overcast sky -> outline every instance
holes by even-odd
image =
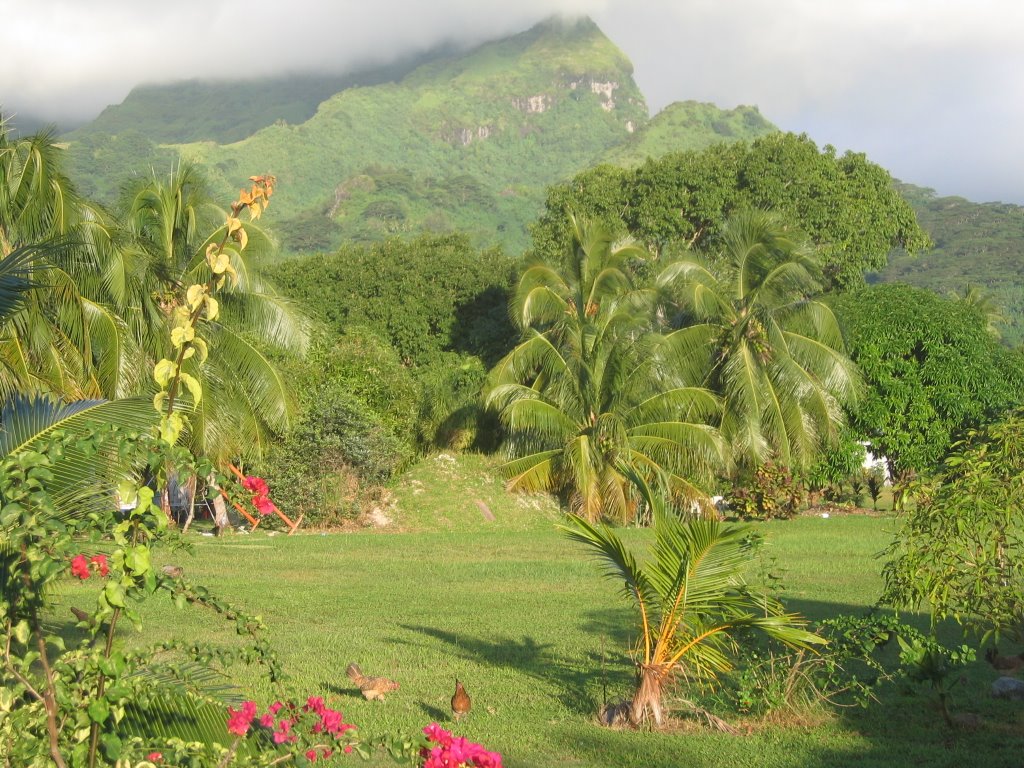
[[[340,70],[355,63],[379,62],[444,41],[480,42],[524,29],[553,13],[588,14],[634,62],[636,79],[653,113],[675,100],[697,99],[727,107],[755,103],[765,116],[783,129],[807,133],[819,143],[863,152],[904,180],[975,200],[1024,203],[1024,4],[1016,0],[514,0],[246,0],[177,0],[167,3],[132,0],[0,0],[0,106],[55,120],[96,115],[103,106],[121,101],[134,84],[206,76],[222,78],[309,69]]]

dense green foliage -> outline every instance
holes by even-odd
[[[831,302],[842,324],[846,345],[868,384],[865,396],[851,416],[852,426],[871,442],[873,453],[887,456],[896,475],[932,469],[940,462],[951,442],[968,429],[995,419],[1006,409],[1020,402],[1024,386],[1024,357],[1003,348],[986,330],[985,320],[977,310],[963,302],[942,298],[929,291],[905,285],[876,285],[836,297]]]
[[[512,278],[512,263],[496,250],[477,252],[464,234],[425,235],[407,240],[395,238],[373,246],[347,246],[336,252],[282,262],[269,271],[276,284],[339,334],[353,326],[366,326],[387,340],[405,364],[422,366],[431,362],[444,350],[461,351],[480,356],[489,363],[504,353],[515,333],[507,318],[507,294]]]
[[[415,454],[420,391],[409,370],[401,364],[396,353],[387,343],[363,328],[352,328],[342,336],[319,339],[304,358],[285,361],[283,370],[299,403],[299,416],[280,442],[273,445],[267,458],[253,470],[266,478],[280,507],[293,519],[301,514],[311,525],[338,525],[356,520],[378,493],[378,487],[407,465]]]
[[[838,156],[831,146],[822,151],[806,135],[774,134],[746,143],[719,144],[704,150],[669,154],[630,171],[598,167],[549,190],[544,213],[533,229],[534,249],[545,255],[560,253],[568,237],[565,218],[571,211],[603,221],[616,233],[628,233],[659,254],[691,247],[711,249],[716,246],[721,226],[730,213],[740,208],[759,208],[773,211],[808,236],[820,254],[827,281],[837,287],[860,285],[865,270],[882,268],[890,251],[899,245],[912,253],[924,246],[928,239],[918,227],[911,207],[897,195],[888,172],[854,152]]]
[[[1005,316],[995,325],[1005,343],[1016,346],[1024,340],[1024,241],[1023,237],[1024,207],[999,203],[974,203],[959,197],[939,197],[932,190],[899,183],[900,194],[911,203],[922,227],[934,241],[934,247],[914,257],[901,251],[891,254],[888,265],[878,273],[877,278],[887,282],[905,282],[943,294],[964,295],[969,284],[980,286]]]
[[[951,616],[967,628],[999,640],[1002,634],[1018,641],[1024,632],[1024,531],[1020,511],[1024,505],[1024,418],[1018,413],[979,432],[971,432],[965,440],[955,444],[937,480],[918,489],[918,504],[911,510],[887,552],[885,601],[899,608],[917,609],[923,605],[931,611],[933,623]]]

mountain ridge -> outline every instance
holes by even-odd
[[[153,132],[135,107],[145,90],[118,107],[107,108],[104,118],[69,135],[72,175],[85,191],[110,203],[124,178],[186,158],[202,163],[217,194],[232,195],[240,179],[257,172],[273,171],[280,183],[275,205],[282,240],[291,251],[331,248],[342,240],[369,241],[395,234],[455,228],[467,231],[479,245],[499,244],[515,253],[529,246],[528,225],[541,210],[545,188],[603,160],[613,148],[638,133],[631,152],[643,154],[654,121],[632,76],[632,63],[588,17],[545,20],[526,31],[464,51],[442,51],[397,77],[371,85],[352,84],[318,101],[312,115],[299,123],[278,118],[240,136],[220,134],[225,141],[210,141],[205,133],[168,135],[159,112],[150,116],[161,128]],[[694,113],[686,146],[702,147],[717,141],[751,138],[776,128],[762,118],[740,131],[742,121],[709,105],[663,110],[667,114]],[[194,110],[171,104],[163,112],[177,110],[179,121],[188,123]],[[204,101],[224,93],[227,86],[210,86]],[[268,103],[254,102],[250,111],[272,111]],[[239,125],[250,125],[253,117],[242,109]]]

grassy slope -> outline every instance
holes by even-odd
[[[925,697],[891,687],[874,709],[836,712],[814,725],[756,728],[750,736],[732,737],[703,731],[659,734],[604,730],[593,724],[593,713],[604,697],[624,696],[630,684],[630,612],[617,595],[618,585],[601,580],[594,565],[554,530],[549,509],[530,516],[515,499],[490,498],[498,522],[486,524],[468,500],[496,491],[492,464],[478,458],[434,459],[417,468],[398,492],[403,532],[268,537],[264,534],[198,539],[194,558],[179,559],[189,576],[264,617],[274,646],[280,651],[296,695],[322,694],[369,731],[413,731],[433,719],[449,725],[448,703],[455,675],[464,680],[474,699],[474,712],[455,730],[504,753],[509,768],[558,764],[577,766],[864,766],[1017,766],[1023,741],[1017,707],[985,696],[992,674],[984,664],[975,664],[955,704],[981,714],[992,724],[975,733],[948,734]],[[852,516],[802,519],[759,527],[767,534],[769,551],[784,568],[789,607],[815,617],[864,608],[875,599],[881,584],[876,554],[889,538],[890,519]],[[145,607],[146,639],[174,635],[232,642],[223,625],[207,615],[176,611],[155,601]],[[383,703],[363,701],[348,685],[343,667],[355,659],[368,671],[398,678],[403,688]],[[236,681],[264,704],[272,692],[241,670]],[[91,598],[84,584],[70,587],[68,599],[83,604]],[[649,537],[647,531],[625,532],[638,547]]]
[[[878,276],[882,281],[908,283],[933,290],[941,294],[963,294],[968,282],[982,287],[1005,312],[1009,321],[1000,328],[1004,342],[1014,345],[1024,342],[1024,206],[999,203],[974,203],[959,197],[937,197],[932,190],[902,183],[899,190],[913,206],[924,229],[936,243],[933,249],[916,257],[900,254],[891,255],[888,267]]]

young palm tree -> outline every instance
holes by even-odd
[[[524,338],[493,370],[486,404],[496,409],[510,436],[507,446],[512,458],[505,466],[512,489],[564,492],[572,509],[591,521],[603,516],[627,521],[634,507],[621,466],[633,467],[641,475],[665,471],[673,493],[703,498],[696,484],[721,457],[721,443],[709,420],[717,416],[717,400],[703,388],[666,385],[661,374],[659,338],[651,335],[649,294],[634,287],[629,270],[629,260],[648,258],[639,248],[615,248],[605,230],[572,220],[573,244],[563,269],[539,261],[523,273],[512,303],[515,317]]]
[[[780,603],[745,583],[744,574],[748,571],[753,545],[746,526],[726,526],[715,519],[686,518],[665,505],[665,494],[657,492],[641,477],[629,474],[654,514],[654,541],[642,566],[618,535],[606,526],[595,526],[581,517],[572,515],[562,529],[570,538],[586,545],[601,563],[605,576],[623,585],[624,594],[638,610],[637,685],[631,701],[629,718],[635,726],[652,717],[658,727],[664,723],[664,697],[670,684],[677,679],[705,684],[731,668],[730,653],[735,650],[738,630],[754,629],[793,647],[808,648],[825,643],[822,638],[804,629],[804,619],[785,612]]]
[[[832,438],[844,419],[843,406],[855,400],[859,384],[858,371],[846,355],[837,321],[830,309],[814,297],[820,290],[818,261],[796,236],[772,214],[749,209],[732,215],[722,230],[722,254],[709,261],[697,255],[688,255],[667,266],[658,277],[659,287],[673,297],[687,324],[665,338],[681,377],[709,388],[724,398],[722,431],[738,464],[757,465],[774,453],[786,465],[804,468],[812,462],[822,442]]]

